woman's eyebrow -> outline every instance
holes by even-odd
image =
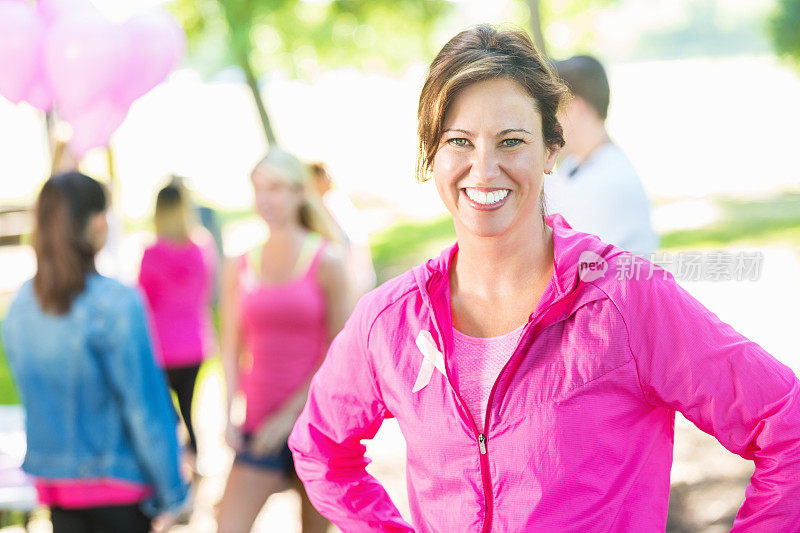
[[[531,132],[523,128],[509,128],[501,131],[497,133],[497,136],[500,136],[515,132],[521,132],[525,133],[529,135],[533,135]],[[443,129],[443,133],[452,132],[457,132],[472,136],[472,132],[464,129],[456,128],[449,128],[444,130]]]
[[[516,132],[523,132],[529,135],[534,135],[530,132],[522,128],[508,128],[510,129],[505,129],[501,131],[496,135],[500,136],[505,135],[509,133]]]

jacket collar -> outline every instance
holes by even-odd
[[[575,289],[579,281],[578,274],[578,262],[581,254],[586,251],[591,251],[606,258],[623,251],[617,248],[610,247],[600,240],[597,236],[573,230],[560,213],[546,216],[546,223],[553,229],[553,243],[554,251],[553,274],[546,292],[552,292],[553,297],[558,298],[570,293]],[[418,266],[414,270],[415,278],[421,290],[425,294],[430,293],[433,288],[431,283],[438,283],[437,277],[449,281],[449,271],[458,248],[457,242],[442,251],[440,255]]]
[[[545,222],[553,229],[553,240],[554,256],[552,275],[532,316],[559,300],[564,303],[551,310],[560,316],[567,316],[581,301],[578,289],[584,286],[578,275],[578,264],[581,254],[587,250],[607,259],[624,251],[600,241],[597,236],[573,230],[560,214],[547,215]],[[413,272],[424,303],[433,313],[442,331],[441,346],[449,345],[452,327],[450,305],[449,271],[458,248],[457,242],[442,251],[440,255],[414,268]]]

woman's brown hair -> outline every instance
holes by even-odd
[[[419,148],[416,175],[419,182],[428,179],[442,134],[445,115],[449,107],[461,90],[476,82],[499,78],[508,78],[520,84],[536,102],[538,110],[542,118],[542,128],[545,145],[550,148],[559,148],[564,145],[563,130],[556,117],[557,112],[564,103],[569,94],[567,87],[555,76],[550,66],[541,56],[526,33],[520,30],[500,30],[488,25],[480,25],[459,33],[444,46],[430,65],[429,72],[421,92],[418,110],[418,126]]]
[[[37,271],[33,280],[34,291],[44,311],[62,315],[69,311],[72,301],[85,289],[85,275],[95,270],[95,249],[87,238],[86,229],[91,216],[106,210],[107,200],[105,189],[99,182],[79,172],[70,172],[54,176],[46,181],[37,199],[33,243],[37,261]]]

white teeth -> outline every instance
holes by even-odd
[[[470,188],[466,188],[465,191],[468,197],[475,202],[484,205],[491,205],[500,201],[506,197],[510,191],[506,189],[493,191],[488,193],[480,191]]]

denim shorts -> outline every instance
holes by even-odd
[[[236,453],[235,462],[246,465],[264,469],[280,471],[290,479],[296,476],[292,455],[287,441],[278,452],[262,455],[254,454],[249,448],[254,436],[251,432],[243,435],[243,450]]]

